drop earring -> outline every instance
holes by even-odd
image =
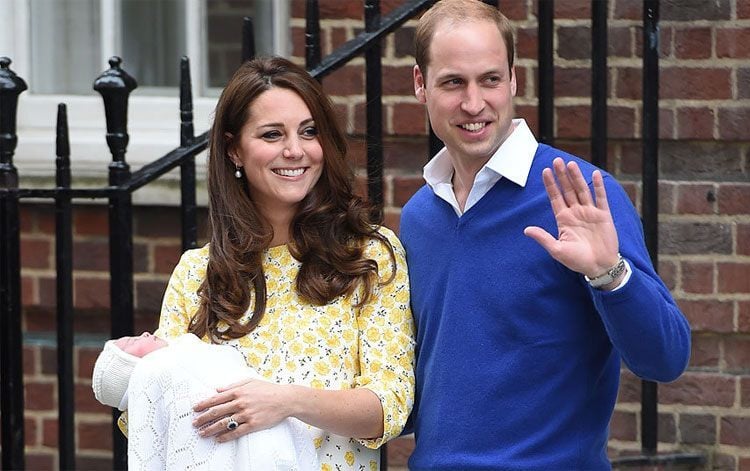
[[[239,179],[242,178],[242,173],[240,169],[242,167],[235,165],[236,169],[234,173],[235,178]]]

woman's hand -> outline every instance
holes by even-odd
[[[215,436],[218,442],[224,442],[235,439],[252,432],[273,427],[291,415],[291,410],[286,407],[291,401],[291,387],[287,385],[280,385],[256,379],[249,379],[217,389],[218,394],[196,404],[193,409],[200,414],[193,420],[193,425],[200,429],[199,434],[203,437]],[[235,428],[229,428],[230,417],[238,424]]]

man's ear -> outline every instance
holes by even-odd
[[[515,66],[514,66],[512,67],[511,68],[511,84],[510,82],[511,88],[511,93],[514,98],[516,95],[517,90],[517,86]]]
[[[413,76],[415,96],[420,103],[426,103],[425,88],[425,82],[424,77],[418,65],[415,65],[413,69]]]

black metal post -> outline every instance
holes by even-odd
[[[254,29],[252,19],[249,17],[243,17],[242,38],[242,63],[255,57],[255,48]]]
[[[367,154],[368,199],[382,209],[383,201],[383,157],[382,134],[382,70],[381,41],[374,41],[365,52],[366,72],[366,130]],[[380,25],[380,0],[365,0],[365,32],[374,32]]]
[[[319,5],[317,0],[306,0],[306,17],[305,40],[305,55],[306,67],[309,71],[321,63],[321,47],[320,32],[319,9]]]
[[[3,191],[0,195],[0,366],[0,399],[2,410],[1,427],[2,469],[24,469],[24,398],[21,311],[19,199],[16,193]],[[0,189],[14,189],[18,188],[18,174],[13,162],[13,155],[17,144],[16,125],[16,113],[18,97],[27,87],[26,83],[9,68],[11,61],[8,57],[0,57]]]
[[[189,156],[180,164],[181,212],[182,238],[182,251],[197,247],[196,189],[195,178],[195,156]],[[191,83],[190,64],[188,57],[182,56],[180,67],[181,71],[180,92],[180,114],[181,122],[180,143],[181,147],[186,147],[192,143],[194,139],[193,112]]]
[[[111,336],[114,338],[133,334],[134,329],[133,308],[133,256],[132,229],[132,196],[129,191],[118,189],[109,199],[110,263],[111,280],[110,285],[111,309]],[[129,138],[127,131],[127,109],[129,93],[137,87],[136,81],[120,67],[121,59],[115,56],[109,60],[110,68],[101,74],[94,83],[94,89],[102,95],[104,102],[107,127],[107,143],[112,154],[112,161],[109,166],[109,184],[113,187],[118,187],[127,183],[130,177],[130,169],[125,160],[125,154]],[[127,469],[127,448],[125,439],[116,426],[119,411],[113,409],[113,443],[114,459],[113,466],[117,469]]]
[[[654,267],[658,269],[658,155],[659,61],[658,57],[659,49],[659,0],[644,0],[643,21],[643,137],[642,212],[645,240]],[[658,392],[656,383],[644,380],[642,382],[641,419],[642,453],[653,454],[657,453],[658,431]]]
[[[607,65],[608,27],[607,23],[608,7],[608,0],[592,0],[592,83],[591,98],[592,102],[591,131],[591,152],[593,164],[603,169],[607,169],[607,143],[608,139],[607,118],[607,92],[608,88]]]
[[[554,25],[553,21],[554,7],[553,0],[538,1],[538,79],[539,89],[538,100],[539,140],[545,144],[554,145],[554,66],[553,58],[554,46]]]
[[[71,197],[64,192],[58,192],[55,199],[56,231],[56,248],[55,252],[57,280],[57,346],[58,390],[58,443],[59,465],[60,469],[75,469],[74,386],[74,370],[73,349],[74,341],[73,318],[73,266],[72,262],[73,242]],[[70,152],[66,104],[58,104],[56,146],[56,186],[60,189],[69,189],[71,184]]]

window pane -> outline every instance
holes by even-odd
[[[242,51],[242,18],[247,16],[253,19],[256,55],[273,54],[274,50],[272,31],[273,25],[273,3],[280,0],[207,0],[208,42],[208,86],[223,88],[231,75],[240,64]]]
[[[87,94],[93,93],[92,86],[94,80],[107,64],[100,64],[100,19],[99,0],[30,0],[31,60],[31,79],[29,84],[32,91],[36,93]]]
[[[179,65],[180,57],[186,54],[185,14],[185,0],[121,0],[122,33],[122,54],[125,68],[137,80],[140,87],[176,87],[179,83]]]

